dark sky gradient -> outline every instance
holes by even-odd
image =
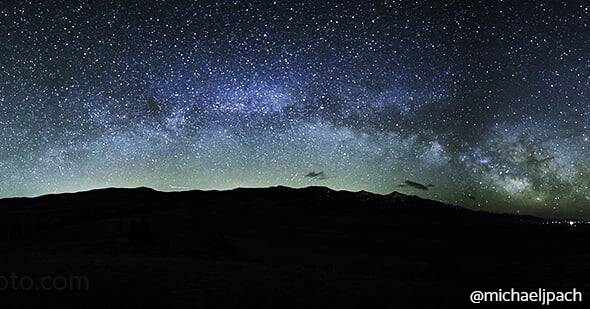
[[[163,190],[227,188],[284,184],[290,186],[325,185],[333,188],[388,193],[394,190],[481,209],[558,216],[590,217],[590,3],[579,1],[362,1],[358,3],[325,1],[294,2],[288,1],[135,1],[49,1],[37,2],[1,1],[0,20],[0,197],[27,196],[111,186],[148,186]],[[402,185],[408,181],[427,186],[428,190]],[[310,173],[322,173],[323,177],[309,177]]]

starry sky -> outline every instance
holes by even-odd
[[[284,185],[296,187],[320,185],[338,189],[384,193],[397,191],[483,210],[552,216],[590,217],[590,4],[584,1],[222,1],[7,1],[0,3],[0,197],[26,196],[109,187],[149,186],[161,190],[214,189]]]

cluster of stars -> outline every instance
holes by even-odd
[[[590,131],[590,17],[589,6],[568,1],[363,1],[356,3],[337,1],[166,1],[136,2],[105,1],[41,2],[23,1],[0,6],[0,27],[4,43],[0,47],[0,197],[34,195],[111,186],[150,186],[161,190],[226,188],[283,184],[292,186],[321,185],[342,189],[388,193],[395,190],[462,205],[496,211],[584,217],[590,215]],[[398,187],[407,180],[432,186],[414,187]],[[324,177],[305,177],[312,171],[323,172]]]

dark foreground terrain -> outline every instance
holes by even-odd
[[[590,298],[590,227],[586,225],[549,224],[538,218],[477,212],[401,194],[377,195],[364,192],[342,192],[320,187],[297,189],[276,187],[265,189],[238,189],[230,191],[199,191],[164,193],[145,188],[131,189],[107,189],[71,194],[52,195],[31,199],[0,199],[0,308],[62,307],[97,308],[450,308],[472,307],[505,308],[506,304],[472,305],[469,300],[470,291],[516,288],[525,291],[541,288],[559,290],[576,288]],[[87,288],[83,285],[64,281],[79,276],[89,279]],[[39,282],[45,275],[60,279],[41,287]],[[588,301],[561,307],[590,308]],[[539,303],[531,305],[517,304],[519,308],[541,308]],[[10,277],[18,276],[15,287]]]

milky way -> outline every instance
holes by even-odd
[[[0,197],[27,196],[114,186],[148,186],[162,190],[211,189],[281,185],[295,186],[322,185],[340,189],[388,193],[395,190],[478,209],[559,216],[590,217],[590,4],[572,1],[415,1],[343,2],[321,1],[300,2],[282,1],[162,1],[134,2],[112,1],[54,2],[2,1],[0,17]]]

